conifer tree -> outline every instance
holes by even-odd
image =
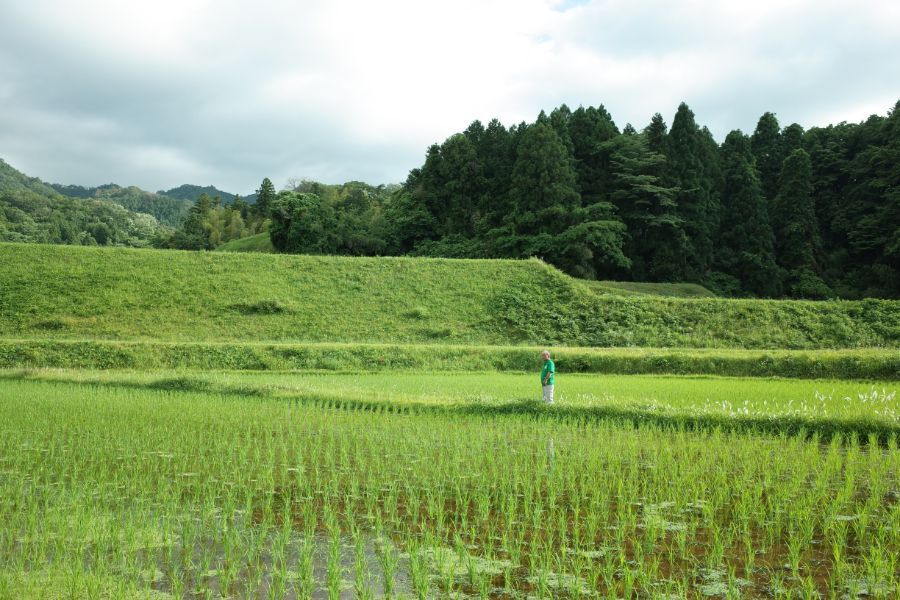
[[[774,252],[774,235],[768,219],[767,203],[763,196],[755,167],[749,139],[736,129],[728,134],[722,148],[723,183],[722,214],[716,264],[718,268],[739,281],[743,290],[755,295],[774,296],[780,293],[778,272]]]
[[[679,192],[676,199],[679,217],[683,222],[684,229],[689,241],[686,272],[673,274],[673,279],[701,281],[711,266],[713,251],[714,224],[717,219],[717,203],[711,194],[715,185],[710,170],[703,162],[709,158],[704,135],[696,124],[693,113],[685,103],[680,103],[669,134],[668,159]]]
[[[799,149],[792,152],[784,161],[780,177],[781,184],[774,202],[772,217],[776,243],[776,256],[779,264],[784,270],[785,287],[792,296],[817,298],[830,296],[830,292],[818,275],[820,268],[821,244],[812,195],[810,158],[806,151]]]
[[[755,159],[760,178],[763,193],[770,205],[778,191],[779,183],[778,179],[784,157],[779,124],[775,115],[770,112],[766,112],[760,118],[751,139],[751,146]]]
[[[564,145],[550,125],[536,123],[523,134],[512,174],[510,196],[518,208],[519,214],[511,215],[515,220],[515,229],[519,234],[558,233],[568,225],[567,213],[579,207],[580,197],[577,191],[575,174]]]
[[[626,254],[632,261],[632,277],[639,280],[669,281],[674,274],[684,271],[686,238],[682,227],[682,223],[676,212],[675,196],[678,190],[664,184],[663,176],[666,159],[663,154],[650,150],[647,134],[622,134],[611,142],[614,146],[612,157],[614,187],[612,197],[627,228]]]
[[[600,201],[608,201],[611,188],[611,148],[605,144],[620,134],[606,109],[602,105],[598,107],[580,107],[574,112],[569,120],[569,135],[571,139],[579,190],[582,196],[584,205],[588,206]]]
[[[271,207],[277,195],[274,186],[269,178],[265,177],[261,183],[260,187],[256,192],[256,213],[264,219],[268,217],[271,211]]]

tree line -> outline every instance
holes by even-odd
[[[683,102],[669,127],[659,113],[640,132],[629,124],[620,130],[603,106],[571,109],[563,105],[531,122],[506,127],[495,119],[484,125],[479,121],[427,150],[423,166],[413,169],[401,187],[377,193],[362,183],[337,192],[337,186],[303,182],[279,193],[257,191],[258,210],[269,218],[272,243],[279,251],[358,255],[414,255],[478,258],[521,258],[537,255],[576,277],[662,282],[675,281],[699,282],[724,295],[805,298],[900,296],[900,102],[885,116],[873,116],[865,121],[804,129],[795,123],[782,128],[773,113],[765,113],[750,136],[734,129],[720,145]]]

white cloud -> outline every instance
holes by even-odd
[[[237,192],[251,191],[265,175],[279,183],[292,176],[340,180],[398,181],[422,161],[427,146],[465,128],[471,120],[498,117],[509,125],[566,102],[569,106],[605,104],[618,124],[642,127],[657,110],[669,119],[683,99],[720,139],[732,127],[751,131],[762,112],[775,111],[784,125],[796,120],[805,126],[865,118],[871,112],[884,113],[900,96],[900,8],[892,2],[825,0],[736,2],[591,0],[387,1],[195,0],[34,0],[5,6],[0,32],[0,155],[37,177],[68,183],[95,184],[111,180],[155,190],[184,182],[215,184]]]

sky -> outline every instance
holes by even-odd
[[[641,130],[658,111],[669,124],[679,103],[685,101],[720,142],[732,128],[752,132],[761,114],[773,111],[783,126],[796,122],[806,127],[865,120],[870,114],[886,114],[900,98],[900,2],[863,0],[246,0],[0,0],[0,157],[19,170],[49,182],[93,186],[111,182],[157,191],[184,184],[211,185],[233,193],[252,193],[267,176],[281,189],[290,178],[336,183],[357,180],[374,184],[398,183],[423,162],[427,147],[465,129],[473,121],[532,122],[542,109],[604,105],[620,128],[629,122]]]

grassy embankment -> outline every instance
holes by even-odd
[[[900,301],[824,302],[666,298],[657,296],[604,294],[538,261],[318,257],[260,254],[235,254],[0,244],[0,360],[3,366],[57,366],[158,367],[291,368],[367,368],[384,364],[410,368],[531,369],[535,347],[552,346],[574,371],[662,372],[892,378],[900,373],[895,349],[900,345]],[[695,350],[637,350],[633,347],[699,349]],[[621,347],[609,353],[580,347]],[[805,352],[784,354],[786,348]]]
[[[627,295],[652,295],[670,297],[695,298],[712,298],[716,295],[706,288],[698,284],[688,283],[658,283],[603,280],[605,281],[584,281],[594,290],[606,294]],[[277,252],[271,242],[268,231],[228,242],[216,248],[216,252],[244,252],[273,253]]]

